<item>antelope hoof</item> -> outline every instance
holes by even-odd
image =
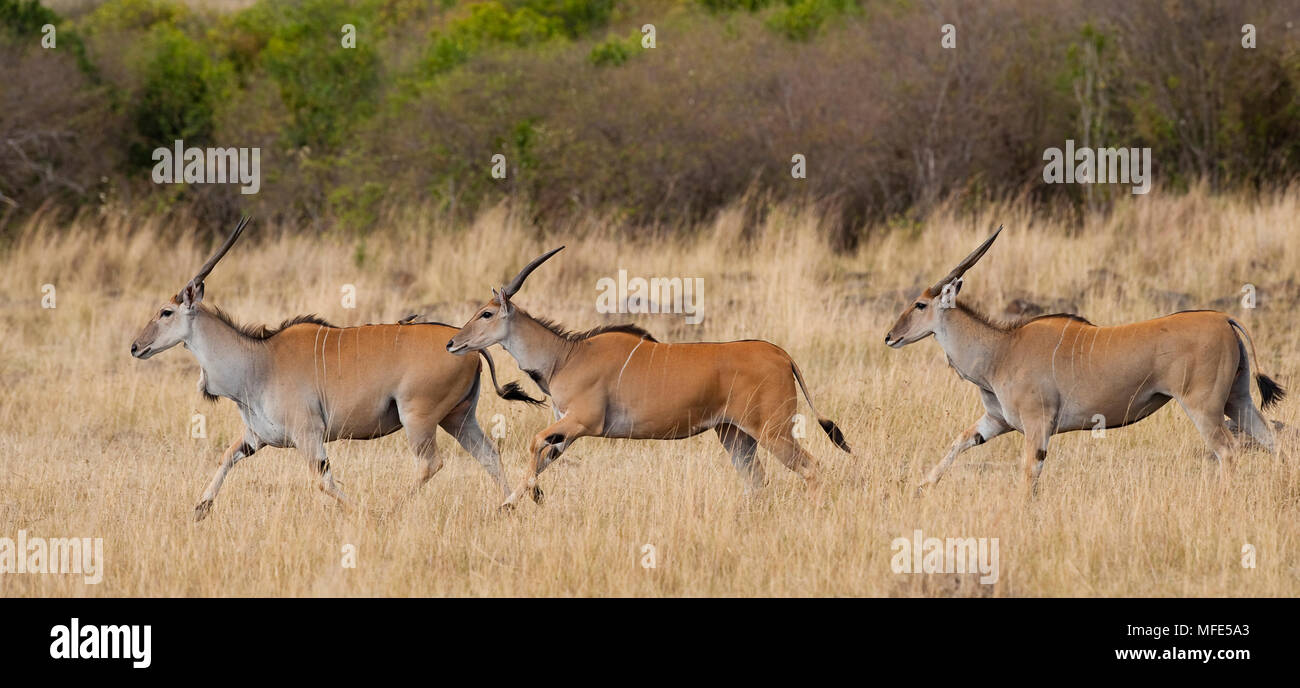
[[[213,500],[202,500],[195,508],[194,517],[195,522],[203,521],[209,514],[213,505]]]
[[[536,504],[542,504],[544,500],[545,496],[543,492],[540,487],[534,486],[531,492],[531,497]]]
[[[498,513],[510,513],[514,512],[515,506],[513,502],[506,501],[502,503],[498,508]]]

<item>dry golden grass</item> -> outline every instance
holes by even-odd
[[[158,305],[185,282],[210,248],[146,218],[110,217],[56,227],[37,219],[0,256],[0,536],[104,537],[107,572],[98,586],[67,575],[0,575],[3,596],[434,596],[447,595],[670,596],[1116,596],[1125,595],[1292,596],[1300,594],[1300,476],[1295,463],[1251,449],[1240,455],[1232,491],[1221,498],[1214,462],[1177,404],[1100,440],[1080,432],[1054,438],[1035,502],[1018,500],[1020,434],[1008,435],[965,453],[936,489],[917,500],[910,489],[981,410],[975,388],[955,377],[932,339],[895,352],[881,342],[907,291],[937,278],[1000,222],[1009,230],[966,280],[962,298],[996,312],[1012,297],[1065,298],[1100,325],[1134,321],[1225,300],[1256,338],[1262,371],[1299,390],[1300,192],[1250,202],[1194,193],[1140,197],[1081,224],[1056,220],[1016,204],[992,206],[973,217],[942,211],[914,231],[896,230],[846,256],[828,251],[814,214],[779,209],[749,235],[735,211],[686,238],[628,240],[597,220],[540,239],[501,213],[488,213],[471,227],[447,229],[417,214],[394,219],[392,231],[366,242],[360,267],[355,239],[307,236],[258,223],[207,282],[207,299],[245,321],[275,321],[314,311],[339,324],[392,321],[414,311],[457,324],[525,261],[556,242],[570,248],[536,273],[516,300],[526,308],[578,328],[633,318],[668,341],[764,338],[786,348],[802,368],[822,411],[841,425],[858,456],[842,454],[819,432],[804,441],[823,466],[824,500],[813,504],[797,477],[763,452],[768,488],[750,500],[713,433],[678,442],[581,440],[541,477],[548,501],[499,514],[499,494],[480,467],[444,434],[445,468],[408,507],[392,509],[415,475],[405,436],[328,445],[341,486],[363,507],[350,518],[311,485],[304,462],[291,450],[267,448],[233,469],[208,520],[195,525],[191,511],[240,421],[231,401],[208,404],[196,392],[197,363],[182,347],[141,363],[127,355],[130,342]],[[623,268],[638,275],[703,276],[705,322],[692,328],[677,316],[603,317],[594,312],[597,279]],[[900,575],[890,571],[891,541],[917,529],[929,536],[999,538],[1001,574],[996,586],[980,586],[973,575]],[[525,441],[549,421],[549,411],[484,396],[477,412],[485,428],[504,415],[503,460],[513,483],[522,473]],[[1259,287],[1260,308],[1245,313],[1235,301],[1244,282]],[[1265,415],[1299,427],[1294,397]],[[189,439],[193,413],[208,415],[208,439]],[[494,350],[504,380],[522,377],[507,354]],[[39,307],[44,283],[57,286],[57,309]],[[359,289],[355,311],[339,304],[344,283]],[[1240,565],[1244,542],[1257,547],[1257,569]],[[356,568],[340,566],[345,543],[357,547]],[[643,569],[641,547],[657,548],[657,568]],[[1289,431],[1282,446],[1296,457],[1296,437]]]

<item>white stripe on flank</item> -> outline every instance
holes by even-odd
[[[1059,381],[1056,372],[1056,364],[1057,354],[1060,348],[1063,343],[1066,331],[1067,328],[1063,327],[1061,331],[1061,336],[1052,354],[1052,368],[1053,380],[1054,382]]]
[[[621,369],[617,380],[616,387],[621,386],[621,380],[623,373],[635,352],[646,339],[642,338],[629,354],[627,359]]]

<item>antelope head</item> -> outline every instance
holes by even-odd
[[[561,246],[536,258],[527,265],[507,284],[500,289],[493,289],[493,298],[478,310],[446,345],[447,352],[459,355],[469,351],[483,350],[506,339],[510,334],[511,320],[518,309],[509,301],[515,295],[531,272],[548,259],[565,247]]]
[[[204,293],[204,279],[234,244],[248,223],[250,218],[244,217],[222,246],[215,252],[192,279],[174,296],[160,307],[153,317],[143,328],[131,346],[131,354],[136,358],[145,359],[188,340],[192,333],[196,314]]]
[[[904,309],[896,323],[885,336],[885,343],[892,348],[899,348],[921,340],[935,333],[945,310],[955,307],[957,295],[961,288],[963,274],[978,261],[990,247],[1002,230],[1000,225],[996,231],[941,280],[925,290]]]

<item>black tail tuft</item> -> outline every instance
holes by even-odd
[[[839,448],[847,453],[852,453],[851,449],[847,443],[841,430],[833,421],[827,419],[823,419],[819,421],[822,428],[834,444]]]
[[[1283,400],[1286,396],[1286,391],[1276,382],[1264,374],[1257,374],[1255,378],[1261,394],[1261,408],[1266,409],[1275,404]]]
[[[517,382],[510,382],[505,384],[503,388],[498,391],[498,395],[502,398],[507,400],[520,401],[535,405],[541,405],[545,403],[544,400],[531,398]]]

